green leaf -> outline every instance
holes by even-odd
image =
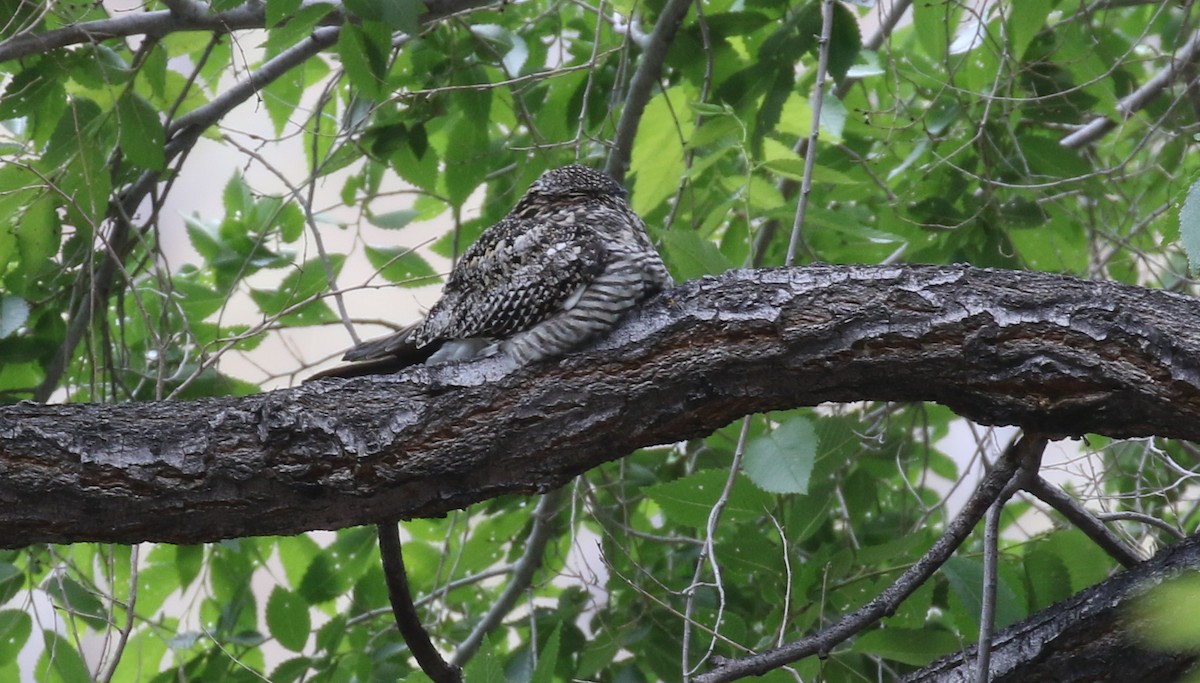
[[[29,305],[27,301],[20,297],[9,295],[0,295],[0,340],[12,334],[25,324],[29,317]]]
[[[157,111],[150,103],[128,90],[117,102],[119,142],[123,153],[134,163],[146,169],[159,170],[163,168],[165,161],[165,133]]]
[[[807,493],[809,481],[819,444],[818,438],[811,422],[804,417],[794,417],[770,432],[748,442],[742,467],[749,478],[762,490],[773,493]]]
[[[1200,620],[1195,618],[1197,606],[1200,606],[1200,574],[1188,573],[1169,579],[1149,590],[1134,601],[1132,611],[1135,622],[1129,631],[1138,635],[1141,640],[1155,649],[1168,652],[1193,653],[1200,650]]]
[[[380,248],[367,246],[364,251],[370,263],[377,269],[381,276],[390,282],[406,286],[422,286],[436,282],[434,269],[413,249],[404,247],[384,247]]]
[[[52,576],[43,586],[47,593],[52,596],[58,606],[64,608],[73,615],[82,618],[94,628],[101,629],[107,626],[107,614],[103,604],[95,594],[70,577],[62,576]]]
[[[327,555],[321,554],[314,557],[303,577],[297,591],[309,604],[317,604],[329,601],[341,595],[345,590],[345,577],[338,571]]]
[[[186,590],[198,576],[202,567],[204,556],[204,545],[181,545],[175,547],[174,567],[178,577],[180,588]]]
[[[672,229],[664,235],[664,255],[673,275],[680,281],[689,280],[705,275],[722,273],[734,267],[717,245],[700,237],[696,232],[686,229]]]
[[[700,528],[706,526],[711,509],[721,495],[729,474],[726,469],[702,470],[686,477],[645,488],[645,494],[657,504],[671,523]],[[773,498],[753,485],[746,477],[737,476],[734,481],[724,512],[727,520],[741,521],[760,518],[773,504]]]
[[[368,215],[368,220],[371,224],[381,228],[392,230],[402,228],[406,226],[417,217],[421,215],[421,212],[414,209],[403,209],[398,211],[382,214],[373,215]]]
[[[288,308],[313,297],[327,289],[329,282],[329,277],[322,259],[318,257],[298,265],[283,281],[277,290],[251,290],[251,297],[263,312],[268,315],[278,315]],[[339,273],[346,257],[341,254],[329,254],[328,258],[331,271],[335,275]]]
[[[39,683],[92,683],[92,678],[87,667],[78,651],[70,641],[50,630],[43,630],[44,649],[34,669],[35,680]]]
[[[287,48],[294,45],[312,32],[318,23],[335,7],[331,4],[319,3],[314,3],[305,6],[290,15],[284,24],[271,26],[268,32],[266,44],[268,56],[275,56]],[[268,3],[267,16],[271,16],[270,2]]]
[[[948,653],[958,650],[962,645],[960,637],[949,632],[935,629],[882,628],[864,633],[855,639],[852,650],[913,666],[923,666]]]
[[[1179,231],[1184,250],[1188,258],[1190,273],[1194,275],[1200,272],[1200,179],[1198,179],[1189,187],[1179,214]]]
[[[31,204],[26,210],[21,220],[16,225],[15,234],[18,248],[22,261],[28,266],[33,266],[44,260],[52,258],[59,250],[62,233],[62,224],[57,212],[57,199],[53,194],[46,193]]]
[[[350,82],[366,97],[373,100],[382,100],[387,94],[385,79],[387,71],[387,57],[390,50],[391,34],[387,26],[378,22],[365,21],[360,25],[348,23],[342,26],[337,46],[338,53]]]
[[[402,31],[410,36],[416,36],[420,30],[419,18],[427,10],[422,0],[383,0],[381,16],[382,21],[391,28]]]
[[[293,15],[301,8],[302,0],[267,0],[266,5],[266,23],[268,27],[273,27]]]
[[[14,662],[30,636],[32,629],[32,620],[29,614],[23,610],[0,610],[0,665]]]
[[[271,594],[266,605],[266,622],[272,636],[284,647],[295,652],[301,652],[306,645],[311,628],[311,623],[308,604],[302,597],[276,585]]]
[[[983,566],[981,561],[952,556],[943,566],[941,570],[949,581],[951,587],[965,611],[965,616],[971,619],[972,630],[977,630],[981,616],[983,589]],[[995,623],[998,628],[1002,628],[1023,618],[1022,602],[1002,577],[997,580],[995,612]]]
[[[0,604],[4,604],[18,593],[25,584],[25,575],[14,565],[10,563],[0,561]]]
[[[685,111],[688,103],[697,99],[690,90],[682,86],[675,86],[657,95],[648,103],[636,136],[631,155],[630,172],[634,177],[631,207],[641,215],[646,215],[675,194],[684,171],[683,155],[684,141],[691,135],[693,123],[690,117],[680,120],[675,113]]]
[[[828,68],[830,73],[836,81],[842,81],[850,68],[854,65],[862,45],[862,38],[858,20],[853,11],[841,3],[835,3],[829,51]]]
[[[553,683],[556,679],[554,674],[559,655],[561,632],[561,626],[556,626],[549,636],[545,645],[538,654],[537,664],[529,683]]]
[[[1024,57],[1027,48],[1037,34],[1043,27],[1054,3],[1050,0],[1022,0],[1019,9],[1014,5],[1008,14],[1006,30],[1008,40],[1007,49],[1018,61]]]
[[[913,20],[913,29],[917,36],[919,44],[929,58],[936,63],[941,63],[946,56],[947,48],[959,21],[962,10],[962,4],[951,0],[930,0],[914,3],[912,8]]]

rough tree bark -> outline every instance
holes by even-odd
[[[244,398],[112,405],[12,405],[0,409],[0,547],[81,541],[194,543],[241,536],[283,534],[435,515],[501,494],[552,490],[585,470],[643,447],[705,435],[746,413],[854,400],[937,401],[980,423],[1015,425],[1066,437],[1092,432],[1119,437],[1154,435],[1200,440],[1200,302],[1166,292],[1036,273],[981,270],[968,267],[827,267],[741,271],[686,283],[651,302],[593,348],[567,358],[510,372],[499,359],[413,370],[393,376],[325,381]]]
[[[1152,650],[1138,637],[1140,626],[1131,616],[1131,605],[1150,587],[1176,576],[1200,571],[1200,537],[1191,537],[1161,552],[1152,559],[1082,592],[1000,632],[994,637],[989,671],[991,683],[1012,683],[1038,681],[1105,683],[1161,683],[1178,680],[1194,666],[1198,659],[1195,653]],[[899,683],[972,683],[977,647],[971,646],[960,652],[900,679]],[[1180,605],[1190,616],[1194,614],[1194,605]]]

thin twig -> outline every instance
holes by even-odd
[[[552,521],[563,495],[561,488],[544,495],[533,512],[533,524],[525,544],[525,552],[515,565],[509,585],[451,657],[451,664],[464,665],[477,652],[485,637],[495,629],[512,609],[531,583],[535,572],[541,566],[545,550],[554,529]]]
[[[957,516],[925,555],[908,569],[889,587],[861,608],[843,617],[820,632],[774,649],[744,658],[729,660],[714,659],[718,664],[714,671],[693,678],[694,683],[720,683],[754,675],[761,675],[773,669],[811,655],[826,656],[833,647],[865,629],[896,609],[906,598],[927,581],[966,539],[994,501],[998,499],[1008,485],[1020,472],[1021,478],[1034,477],[1048,438],[1037,434],[1025,434],[1008,449],[983,480]]]
[[[120,628],[117,642],[108,664],[98,676],[96,680],[100,683],[110,683],[121,661],[122,655],[134,626],[136,616],[135,611],[137,592],[139,552],[139,545],[135,544],[130,547],[130,563],[129,594],[125,606],[126,613],[124,625]]]
[[[1002,496],[995,501],[988,510],[985,520],[983,562],[982,595],[979,634],[978,640],[975,683],[988,683],[990,679],[990,667],[991,645],[995,619],[998,575],[998,560],[999,524],[1005,501]]]
[[[642,116],[651,96],[654,85],[658,82],[668,49],[693,0],[668,0],[660,14],[638,67],[631,80],[629,90],[614,136],[613,147],[604,170],[619,182],[623,181],[630,159],[634,139]]]
[[[711,655],[716,643],[716,638],[711,639],[707,651],[694,666],[690,662],[690,641],[697,590],[700,586],[705,564],[710,565],[713,575],[713,584],[718,592],[718,603],[717,614],[713,621],[713,631],[719,631],[725,605],[725,595],[719,565],[717,561],[714,541],[716,530],[740,470],[751,425],[752,415],[744,417],[727,478],[722,491],[710,510],[706,525],[704,543],[696,562],[696,567],[692,582],[687,591],[687,599],[684,615],[681,660],[683,679],[685,683],[690,680],[691,676]]]
[[[431,642],[413,603],[402,554],[401,543],[397,523],[377,525],[380,550],[389,598],[398,628],[411,652],[424,672],[436,683],[462,683],[462,673],[459,667],[447,663]]]
[[[1058,487],[1039,476],[1031,479],[1023,488],[1029,493],[1054,508],[1125,568],[1133,567],[1143,561],[1142,557],[1108,529],[1105,525],[1082,506]]]
[[[803,238],[803,228],[808,202],[812,187],[812,178],[816,155],[816,150],[820,132],[820,123],[828,65],[829,45],[831,36],[834,4],[834,0],[823,0],[822,11],[822,27],[819,39],[819,48],[818,62],[812,99],[812,121],[804,157],[804,168],[798,201],[785,261],[786,266],[794,266],[797,249],[802,246],[808,256],[814,260],[815,256]]]

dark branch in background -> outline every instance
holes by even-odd
[[[517,601],[532,583],[536,570],[541,567],[546,548],[555,528],[553,520],[563,496],[561,488],[544,495],[532,514],[533,522],[522,557],[515,563],[509,585],[451,657],[452,664],[465,665],[475,654],[486,636],[500,626],[505,616],[513,609]]]
[[[645,446],[704,436],[746,414],[835,401],[936,401],[982,424],[1011,424],[1060,437],[1085,434],[1200,439],[1200,301],[1172,293],[1041,273],[926,266],[825,266],[744,271],[684,283],[643,306],[591,349],[513,371],[500,359],[411,369],[398,375],[322,381],[254,396],[104,405],[12,405],[0,409],[0,546],[16,547],[38,542],[202,542],[231,537],[284,534],[436,515],[505,493],[549,492],[584,471]]]
[[[1170,61],[1168,65],[1142,86],[1117,102],[1116,110],[1123,118],[1127,118],[1141,110],[1188,71],[1187,67],[1193,63],[1200,51],[1200,32],[1196,32]],[[1091,121],[1059,141],[1061,146],[1068,148],[1078,148],[1095,141],[1116,127],[1118,123],[1106,117],[1099,117]]]
[[[1047,439],[1042,435],[1026,434],[1007,450],[981,483],[958,515],[924,556],[901,574],[894,583],[864,606],[817,633],[769,651],[734,660],[713,658],[717,663],[713,670],[693,678],[694,683],[719,683],[749,676],[759,675],[812,655],[826,656],[834,647],[864,630],[887,615],[893,613],[903,601],[930,578],[968,537],[990,506],[1016,489],[1009,484],[1019,477],[1035,477]]]
[[[1138,565],[1003,630],[993,638],[989,683],[1023,683],[1031,681],[1066,681],[1096,683],[1161,683],[1184,680],[1184,676],[1197,662],[1196,652],[1158,650],[1145,645],[1143,625],[1131,617],[1137,612],[1130,609],[1150,587],[1177,576],[1200,573],[1200,536],[1193,536]],[[972,645],[923,669],[904,676],[898,683],[975,683],[974,663],[978,647]]]
[[[623,182],[630,160],[634,138],[646,106],[650,99],[654,86],[659,80],[668,50],[683,19],[694,0],[667,0],[659,16],[638,66],[630,82],[629,91],[614,135],[613,146],[604,170],[619,182]]]
[[[389,599],[399,631],[423,671],[436,683],[462,683],[462,673],[459,667],[448,664],[434,646],[422,624],[416,608],[411,598],[411,592],[402,555],[401,543],[397,523],[377,525],[381,555]]]

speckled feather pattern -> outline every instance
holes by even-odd
[[[522,364],[562,353],[612,327],[625,311],[673,282],[646,233],[643,221],[627,206],[624,189],[605,174],[575,164],[546,172],[534,183],[506,217],[488,229],[464,253],[451,272],[440,300],[432,307],[425,319],[390,337],[366,342],[346,353],[346,360],[365,361],[404,355],[432,345],[457,349],[445,355],[434,354],[430,362],[504,352]]]

